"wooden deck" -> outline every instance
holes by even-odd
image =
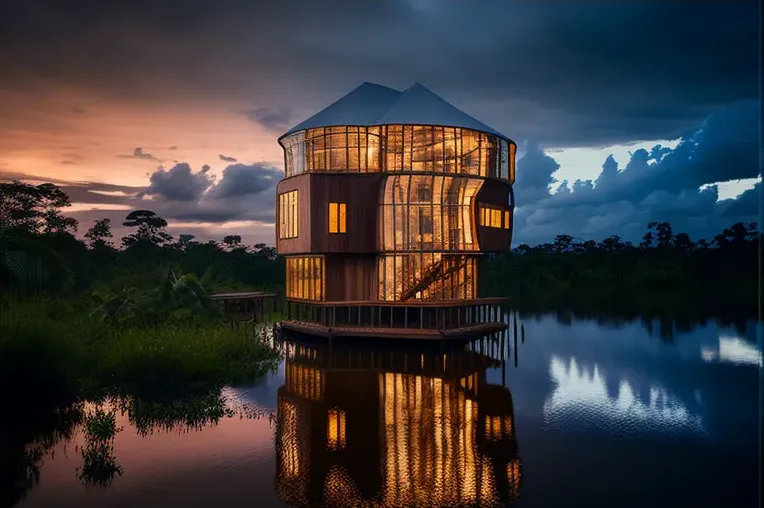
[[[276,295],[272,293],[258,292],[232,292],[228,293],[214,293],[209,295],[211,300],[225,300],[260,299],[275,298]]]
[[[330,338],[335,337],[368,337],[402,339],[461,340],[505,330],[508,326],[502,322],[482,323],[443,330],[422,328],[369,327],[349,326],[340,326],[330,327],[307,321],[288,320],[281,323],[283,328],[302,333]]]
[[[223,309],[226,319],[232,326],[236,323],[247,322],[255,322],[265,318],[269,312],[275,311],[275,301],[276,295],[271,292],[244,292],[215,293],[209,295],[210,299],[217,302],[222,302]]]

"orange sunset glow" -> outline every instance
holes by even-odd
[[[284,172],[284,156],[277,137],[366,80],[399,89],[420,81],[460,109],[518,140],[515,243],[540,243],[562,232],[586,239],[616,234],[635,239],[653,213],[698,237],[737,221],[755,220],[754,199],[761,191],[756,151],[758,98],[755,29],[726,30],[736,13],[710,2],[689,10],[656,15],[672,26],[645,37],[642,28],[616,29],[653,10],[605,8],[612,23],[604,27],[601,10],[532,7],[491,0],[474,9],[462,2],[438,3],[428,0],[398,0],[364,5],[342,1],[327,5],[301,0],[271,3],[224,0],[206,6],[157,2],[79,2],[72,9],[59,2],[12,0],[0,9],[0,43],[12,50],[0,54],[0,181],[51,182],[64,188],[74,205],[65,212],[79,221],[78,237],[98,218],[111,218],[116,245],[126,230],[120,225],[129,210],[150,209],[166,219],[171,235],[195,234],[199,240],[218,239],[235,230],[246,244],[274,242],[275,184]],[[706,59],[708,51],[717,51],[701,20],[717,19],[717,35],[735,49],[724,59]],[[575,31],[596,35],[602,43],[594,47],[558,35]],[[654,204],[674,200],[683,203],[667,214]],[[694,41],[691,47],[678,47],[674,40]],[[661,164],[667,153],[675,155],[671,163]]]

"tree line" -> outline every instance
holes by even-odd
[[[761,234],[756,223],[735,223],[724,229],[710,240],[702,239],[695,241],[685,232],[676,233],[669,222],[650,222],[640,243],[634,244],[615,235],[599,240],[576,241],[572,235],[558,234],[553,241],[535,246],[521,244],[509,253],[490,257],[480,274],[482,288],[491,294],[511,297],[515,305],[538,309],[572,308],[588,312],[610,309],[617,313],[635,315],[646,312],[686,312],[701,316],[739,313],[751,316],[758,313],[758,283],[763,266],[759,250]]]
[[[35,185],[13,181],[0,184],[0,249],[3,286],[29,291],[95,288],[111,283],[121,286],[149,286],[166,277],[165,272],[172,269],[177,279],[182,275],[195,276],[206,288],[228,290],[277,286],[283,283],[283,260],[276,255],[275,248],[262,243],[249,246],[244,244],[240,235],[227,235],[220,240],[198,241],[192,234],[179,234],[176,240],[167,230],[168,221],[149,210],[135,210],[127,214],[122,224],[132,231],[119,240],[119,248],[115,245],[111,221],[107,218],[95,220],[80,240],[75,236],[80,225],[77,220],[63,213],[71,204],[69,196],[56,185],[49,183]]]
[[[758,249],[760,234],[756,223],[735,223],[708,240],[693,240],[687,233],[675,231],[669,222],[651,222],[637,245],[614,234],[600,241],[581,241],[568,234],[559,234],[550,242],[534,246],[522,243],[506,254],[485,256],[479,271],[481,295],[511,296],[514,305],[557,308],[570,306],[687,307],[710,310],[716,306],[734,307],[750,312],[757,311],[758,276],[762,267]],[[175,239],[167,231],[167,221],[150,210],[135,210],[126,215],[123,224],[131,230],[115,245],[109,218],[96,220],[79,241],[75,236],[79,223],[62,212],[71,204],[67,194],[52,183],[33,185],[15,181],[0,184],[0,249],[3,286],[15,286],[31,290],[72,288],[97,290],[108,293],[127,288],[152,288],[161,280],[177,285],[182,278],[192,279],[206,290],[236,290],[284,287],[285,264],[274,248],[265,244],[245,245],[239,235],[228,235],[217,241],[198,242],[192,234],[181,234]]]

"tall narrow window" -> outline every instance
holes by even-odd
[[[294,190],[279,195],[279,239],[285,239],[296,238],[298,235],[298,191]]]
[[[497,228],[501,228],[501,221],[502,217],[501,210],[497,209],[492,209],[491,212],[491,227]]]
[[[327,422],[327,447],[331,450],[335,450],[344,449],[346,444],[345,430],[346,424],[346,416],[345,411],[335,408],[329,410]]]
[[[346,233],[346,203],[329,203],[329,233]]]
[[[291,256],[287,258],[286,271],[286,277],[287,281],[286,294],[287,298],[318,300],[323,300],[325,295],[325,262],[323,256],[303,256],[293,257]]]
[[[511,217],[510,212],[511,211],[507,210],[504,213],[504,229],[509,229],[510,227]]]

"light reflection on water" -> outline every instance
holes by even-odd
[[[664,340],[655,336],[643,323],[621,324],[618,329],[586,320],[557,321],[552,315],[520,318],[516,350],[513,336],[505,344],[509,362],[496,362],[502,354],[498,343],[477,351],[390,346],[354,347],[288,341],[282,345],[286,357],[273,374],[255,386],[224,388],[219,394],[168,405],[150,403],[115,406],[117,431],[108,458],[122,469],[105,488],[84,484],[77,474],[87,437],[80,425],[52,445],[40,462],[39,483],[34,483],[18,506],[356,506],[466,506],[477,505],[557,506],[571,503],[586,506],[743,506],[756,497],[757,378],[761,363],[761,347],[745,332],[711,322]]]
[[[677,396],[662,386],[650,386],[648,399],[642,401],[627,379],[619,380],[616,396],[609,394],[604,378],[597,364],[588,369],[578,365],[575,357],[571,357],[567,365],[563,359],[553,356],[548,371],[556,387],[544,404],[544,420],[547,425],[571,429],[573,420],[576,428],[588,431],[603,431],[616,432],[622,435],[647,432],[669,434],[705,433],[705,429],[700,415],[692,413]]]
[[[762,367],[762,352],[758,345],[750,343],[739,337],[731,336],[719,336],[718,347],[707,346],[703,346],[701,350],[701,354],[704,360],[708,362],[720,361],[721,362],[727,362],[738,365],[748,364]]]

